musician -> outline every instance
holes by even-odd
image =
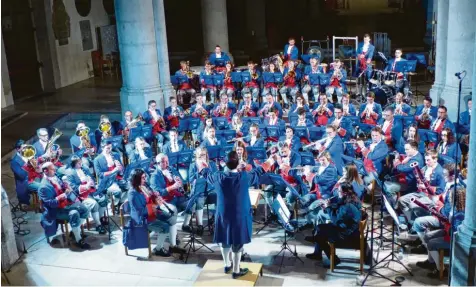
[[[231,126],[231,129],[236,131],[236,136],[239,137],[243,137],[247,130],[248,130],[248,126],[244,124],[239,114],[234,114],[236,115],[233,115]]]
[[[170,141],[169,141],[165,144],[163,149],[163,153],[167,154],[172,153],[180,152],[188,149],[184,141],[179,139],[178,132],[176,129],[171,129],[169,132]]]
[[[100,234],[105,234],[106,230],[100,218],[101,215],[104,215],[107,207],[107,198],[103,195],[97,194],[94,180],[88,169],[83,169],[81,159],[80,157],[73,155],[71,159],[71,163],[68,172],[67,181],[72,189],[80,199],[83,205],[87,208],[88,214],[90,214],[96,225],[96,231]]]
[[[233,101],[233,97],[235,89],[234,85],[232,81],[231,73],[233,72],[233,65],[231,62],[227,62],[225,67],[226,69],[224,72],[224,80],[222,89],[219,94],[225,93],[228,97],[228,99],[231,103]]]
[[[221,140],[217,139],[215,135],[216,135],[216,132],[215,127],[212,126],[208,128],[207,132],[206,137],[201,144],[202,147],[215,146],[219,146],[222,144]]]
[[[368,92],[367,95],[367,101],[366,103],[361,105],[359,112],[359,118],[360,116],[362,122],[366,124],[372,125],[376,125],[378,121],[382,116],[382,109],[381,105],[375,102],[375,94],[372,92]]]
[[[207,62],[216,67],[217,71],[222,72],[220,71],[225,70],[225,65],[227,62],[231,62],[231,60],[228,54],[224,52],[221,51],[221,47],[217,44],[215,48],[215,53],[210,54]]]
[[[359,76],[362,72],[366,71],[366,78],[369,79],[372,68],[371,64],[375,49],[375,48],[370,42],[370,35],[368,34],[364,34],[363,41],[362,43],[359,43],[356,53],[359,60],[355,70],[356,71],[355,76]]]
[[[343,139],[348,140],[352,134],[352,123],[348,118],[344,117],[343,113],[343,109],[341,104],[336,104],[334,107],[334,113],[332,117],[328,120],[328,124],[329,124],[335,127],[339,136]]]
[[[290,60],[294,61],[298,60],[298,56],[299,50],[295,45],[295,39],[292,37],[291,36],[288,40],[288,45],[287,43],[284,47],[284,51],[283,53],[285,62],[286,61]]]
[[[234,146],[234,150],[237,154],[239,159],[239,165],[238,169],[241,170],[251,171],[252,167],[256,165],[255,164],[252,160],[254,159],[248,158],[248,154],[246,148],[246,144],[242,141],[236,141]]]
[[[155,100],[150,100],[148,103],[148,110],[143,113],[143,118],[144,122],[153,126],[152,134],[156,137],[157,141],[157,145],[160,151],[162,149],[163,143],[167,133],[166,128],[166,124],[164,119],[161,114],[160,110],[157,108],[157,104]]]
[[[438,163],[438,153],[434,150],[428,150],[425,155],[425,160],[426,166],[421,169],[422,175],[425,177],[418,181],[417,187],[418,191],[404,195],[399,198],[398,203],[409,224],[413,224],[415,218],[419,216],[428,215],[428,212],[411,201],[411,198],[416,198],[421,202],[430,208],[435,206],[436,198],[445,191],[445,185],[446,185],[442,167]],[[423,181],[425,181],[428,185],[428,189],[427,186]]]
[[[88,212],[87,208],[72,195],[72,189],[56,176],[56,167],[50,162],[46,162],[41,167],[43,175],[38,191],[38,195],[43,205],[44,211],[41,220],[41,224],[45,231],[46,236],[50,237],[55,235],[57,230],[57,220],[65,220],[70,224],[77,246],[82,249],[89,249],[90,245],[83,240],[80,233],[80,227],[82,223],[87,217]],[[52,240],[51,245],[55,244],[59,240]]]
[[[362,153],[364,163],[364,167],[368,175],[364,177],[364,181],[367,185],[371,183],[371,180],[378,179],[378,175],[382,172],[382,164],[386,157],[388,153],[388,147],[383,139],[381,127],[374,127],[371,131],[371,135],[372,141],[368,147],[366,145],[363,140],[358,140],[357,143],[358,148],[357,151]]]
[[[332,97],[335,91],[336,94],[338,99],[338,102],[341,102],[341,99],[343,94],[346,90],[346,86],[345,82],[346,80],[347,74],[346,70],[342,67],[341,68],[341,63],[340,59],[335,59],[334,64],[331,68],[329,72],[329,75],[331,75],[330,82],[328,86],[326,88],[326,94],[328,98],[332,100]]]
[[[247,146],[254,147],[264,147],[264,139],[261,137],[258,124],[254,123],[252,124],[251,124],[249,128],[249,132],[248,136],[241,139]]]
[[[259,103],[252,101],[251,93],[247,93],[243,95],[243,101],[240,102],[239,107],[237,113],[242,117],[256,117],[258,113],[259,109]]]
[[[83,153],[82,158],[82,163],[84,168],[89,168],[92,164],[92,158],[95,154],[98,149],[96,141],[93,133],[89,133],[88,138],[82,137],[77,136],[79,135],[74,134],[70,139],[70,143],[72,147],[72,152],[78,154]],[[83,130],[87,128],[84,121],[77,121],[76,132]]]
[[[408,83],[405,76],[401,71],[397,71],[396,68],[396,63],[406,61],[406,60],[402,58],[402,49],[396,49],[395,52],[395,58],[390,60],[384,70],[386,72],[393,72],[397,73],[397,77],[396,81],[395,86],[396,87],[398,92],[399,92],[403,91],[404,95],[408,97],[409,89]]]
[[[299,91],[298,80],[299,82],[300,76],[299,71],[295,69],[295,64],[292,60],[287,62],[287,66],[283,72],[283,78],[284,84],[279,90],[282,99],[285,104],[285,109],[289,108],[288,101],[288,97],[291,97],[293,102],[295,102],[296,95]]]
[[[130,205],[132,223],[136,225],[147,223],[147,227],[149,231],[158,233],[157,242],[154,250],[155,256],[170,257],[172,253],[182,254],[186,253],[185,249],[179,247],[176,240],[177,232],[177,218],[178,212],[175,206],[166,202],[161,194],[148,186],[146,173],[141,169],[135,169],[132,173],[130,179],[131,188],[128,193],[128,201]],[[168,251],[164,247],[164,241],[169,234],[170,245]]]
[[[332,162],[336,165],[338,175],[340,176],[342,175],[343,163],[342,156],[344,153],[344,149],[342,139],[337,134],[337,130],[335,126],[331,125],[326,125],[326,137],[316,142],[315,147],[321,154],[323,151],[327,151],[331,154]]]
[[[279,118],[278,117],[279,112],[276,108],[272,107],[268,110],[267,117],[263,120],[263,124],[266,126],[279,126],[277,127],[285,126],[285,121]]]
[[[98,186],[103,186],[106,191],[108,195],[114,196],[115,200],[115,205],[118,206],[124,201],[126,197],[127,183],[123,178],[124,167],[121,162],[119,154],[112,151],[112,146],[111,142],[106,140],[102,145],[102,152],[94,160],[94,169],[98,178]]]
[[[183,104],[183,97],[188,94],[191,98],[196,92],[194,88],[192,87],[191,82],[193,80],[194,76],[193,72],[190,69],[189,65],[189,61],[180,61],[180,65],[181,69],[176,72],[175,75],[176,77],[187,78],[187,81],[182,83],[178,88],[177,93],[177,97],[181,105]]]
[[[197,131],[196,139],[193,139],[197,142],[201,142],[206,138],[208,133],[208,129],[211,127],[215,128],[215,126],[213,122],[213,120],[210,116],[208,117],[207,117],[204,124],[202,122],[199,126],[195,131]]]
[[[15,144],[15,148],[16,152],[13,156],[10,162],[10,166],[13,172],[15,180],[16,190],[18,200],[20,205],[30,205],[30,194],[37,191],[40,185],[40,182],[42,178],[42,172],[40,166],[36,165],[36,170],[27,159],[23,157],[21,151],[25,144],[24,140],[18,140]]]
[[[265,100],[261,105],[261,107],[257,114],[260,116],[265,116],[267,115],[269,110],[273,107],[278,111],[278,117],[281,118],[282,118],[283,114],[282,108],[280,104],[276,101],[274,99],[272,95],[271,94],[267,94]]]
[[[350,96],[348,93],[344,93],[346,94],[343,94],[341,102],[342,104],[342,111],[344,116],[356,116],[357,114],[356,110],[353,104],[351,103],[350,102]]]
[[[458,130],[459,133],[464,134],[469,134],[470,128],[471,116],[472,102],[472,98],[469,98],[467,102],[468,109],[460,114],[460,120]]]
[[[294,135],[294,130],[292,126],[287,126],[285,130],[285,136],[280,137],[280,142],[284,144],[285,143],[287,144],[289,148],[296,152],[298,152],[301,147],[301,145],[300,138]]]
[[[100,122],[97,129],[95,131],[96,142],[100,144],[98,146],[100,147],[102,142],[107,139],[116,135],[117,135],[116,129],[114,127],[110,121],[108,116],[106,115],[101,115],[100,118]],[[124,152],[122,146],[123,145],[118,145],[118,146],[114,148],[114,151],[122,154]],[[101,127],[102,125],[107,126],[105,127],[109,126],[109,130],[106,129],[108,128],[103,127],[105,131],[101,131]],[[99,148],[98,152],[100,153],[101,151]]]
[[[381,127],[385,142],[391,150],[395,149],[400,139],[403,132],[403,128],[402,123],[400,120],[395,119],[393,110],[391,107],[387,107],[382,114],[382,118],[379,121],[379,126]]]
[[[423,101],[423,105],[420,105],[416,107],[415,113],[414,115],[416,120],[418,124],[418,128],[427,129],[429,129],[432,121],[437,118],[438,114],[438,108],[434,106],[432,106],[432,98],[430,97],[425,97]]]
[[[142,137],[137,137],[135,140],[135,149],[128,155],[129,163],[132,164],[139,161],[149,159],[153,157],[152,150],[150,146],[146,146],[146,142],[144,138]]]
[[[441,140],[436,149],[438,153],[440,159],[441,159],[445,162],[449,161],[450,162],[454,162],[455,156],[459,164],[461,160],[461,150],[459,145],[456,141],[453,131],[449,128],[444,128],[441,134]]]
[[[411,108],[409,105],[403,102],[403,94],[399,92],[398,92],[395,97],[395,103],[393,103],[390,107],[396,112],[393,114],[397,115],[402,116],[407,116],[410,114]]]
[[[307,101],[305,98],[301,93],[297,93],[296,98],[296,103],[293,103],[290,110],[289,109],[289,113],[292,113],[297,114],[299,109],[302,108],[306,111],[304,112],[310,112],[309,105],[308,106]]]
[[[416,123],[412,123],[405,132],[401,139],[400,138],[399,144],[396,149],[400,153],[404,153],[404,147],[406,143],[410,141],[414,141],[418,143],[418,151],[423,154],[424,154],[425,150],[425,145],[424,141],[420,140],[420,137],[418,132],[418,128]]]
[[[444,128],[450,128],[455,134],[455,129],[454,125],[447,117],[447,108],[444,106],[439,106],[438,109],[437,118],[432,121],[430,128],[431,131],[438,133],[438,135],[440,135]]]
[[[276,101],[277,103],[278,88],[277,84],[273,82],[269,82],[271,83],[265,83],[265,84],[262,91],[263,102],[264,100],[264,98],[269,94],[270,94],[274,97],[274,101]],[[269,63],[269,72],[272,73],[277,73],[281,74],[281,71],[276,67],[275,63]]]
[[[213,117],[223,117],[227,119],[229,123],[231,122],[231,118],[234,112],[235,110],[236,112],[236,107],[234,103],[229,101],[227,95],[225,94],[221,94],[220,97],[220,102],[214,106],[214,107],[211,113]]]
[[[307,114],[305,109],[303,108],[298,108],[297,112],[298,116],[298,119],[291,123],[291,126],[298,126],[312,127],[314,124],[307,118]]]
[[[209,107],[206,105],[205,101],[206,97],[205,97],[201,94],[195,94],[195,98],[196,102],[190,109],[190,114],[191,112],[192,117],[199,118],[200,118],[203,122],[209,113]]]
[[[410,166],[417,163],[420,167],[424,165],[424,161],[423,157],[418,150],[418,143],[413,140],[409,140],[405,145],[405,156],[399,157],[401,156],[396,157],[393,163],[394,173],[395,171],[395,177],[393,181],[388,180],[384,182],[383,191],[393,206],[393,203],[397,197],[397,193],[406,194],[409,192],[414,191],[417,187],[417,182],[415,177],[414,168]]]
[[[177,104],[177,100],[174,96],[169,98],[170,106],[165,108],[164,113],[164,118],[168,129],[174,128],[178,128],[179,126],[179,121],[185,117],[185,114],[183,108]]]
[[[210,98],[213,102],[216,93],[216,89],[215,85],[207,85],[203,76],[208,76],[213,75],[215,74],[213,70],[212,69],[212,65],[210,61],[205,61],[205,67],[200,73],[200,74],[201,93],[205,100],[208,92],[210,94]]]
[[[247,65],[249,74],[250,74],[250,80],[242,83],[243,85],[242,94],[251,93],[252,95],[253,101],[258,102],[259,89],[259,85],[261,80],[261,73],[256,68],[256,66],[253,61],[248,61]]]
[[[197,224],[197,235],[202,236],[204,228],[203,225],[203,211],[205,202],[208,195],[212,193],[213,189],[213,186],[207,185],[206,180],[203,175],[199,174],[200,166],[202,166],[204,161],[209,167],[212,172],[219,172],[215,162],[209,160],[208,152],[206,148],[202,147],[198,147],[195,151],[195,161],[190,165],[188,174],[190,175],[189,181],[191,185],[191,196],[198,193],[201,193],[196,202],[192,209],[191,208],[189,213],[185,213],[182,228],[183,231],[188,232],[192,231],[191,227],[189,226],[193,211],[195,213]]]
[[[156,161],[157,165],[156,169],[150,176],[150,181],[151,189],[155,191],[160,193],[161,197],[167,202],[175,206],[179,212],[185,209],[187,201],[187,199],[184,194],[183,184],[183,180],[179,172],[175,169],[169,166],[169,163],[167,155],[161,153],[156,156]]]
[[[310,60],[310,65],[306,66],[304,72],[304,79],[306,82],[301,91],[307,102],[309,99],[308,95],[311,91],[314,97],[314,102],[318,102],[318,98],[320,94],[320,86],[317,84],[311,84],[309,79],[311,74],[317,74],[324,73],[322,66],[318,66],[318,58],[313,56]]]
[[[315,125],[320,126],[326,126],[330,117],[332,117],[334,112],[334,107],[330,102],[329,104],[328,99],[325,94],[321,94],[319,97],[319,102],[315,103],[312,111],[311,112],[312,114],[315,118]]]

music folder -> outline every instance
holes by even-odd
[[[183,150],[179,152],[178,153],[178,161],[177,159],[178,164],[183,164],[187,165],[191,163],[193,159],[193,154],[194,150]]]
[[[319,82],[321,86],[326,86],[330,84],[330,80],[331,76],[332,75],[328,74],[321,73],[317,75],[319,75]]]
[[[218,130],[222,130],[227,129],[228,125],[228,119],[224,117],[214,117],[213,120],[214,124],[217,128]]]
[[[285,80],[283,80],[283,76],[280,72],[276,72],[274,73],[275,83],[281,83]]]
[[[241,72],[237,71],[238,72],[232,72],[231,75],[231,79],[233,83],[241,83],[242,81]]]
[[[150,167],[152,159],[150,158],[148,159],[146,159],[134,162],[129,164],[126,168],[123,174],[124,174],[124,179],[128,180],[129,177],[132,171],[136,169],[141,169],[145,171],[147,173]]]
[[[270,83],[275,83],[275,78],[274,73],[269,72],[265,72],[261,75],[263,75],[263,80],[265,84]]]
[[[121,135],[116,135],[118,136],[113,136],[109,138],[108,139],[109,143],[110,141],[113,149],[117,148],[122,147],[123,136]]]
[[[169,165],[174,166],[178,164],[178,159],[181,152],[169,152],[171,153],[167,153],[167,156],[169,161]]]
[[[206,86],[214,86],[214,75],[202,75],[202,77],[203,81]]]
[[[309,81],[310,85],[319,85],[320,83],[320,73],[312,73],[310,74],[309,75]]]
[[[215,62],[215,66],[221,67],[225,67],[225,60],[224,60],[220,58],[216,58],[214,62]]]
[[[251,76],[249,72],[250,71],[243,71],[245,72],[241,72],[242,83],[243,82],[250,82],[251,80]]]
[[[214,86],[223,86],[224,80],[224,76],[223,74],[213,75],[213,80]]]
[[[208,153],[210,159],[218,159],[220,156],[220,146],[206,146]]]
[[[267,157],[266,150],[262,147],[252,147],[248,146],[246,149],[248,154],[248,158],[252,159],[256,159],[263,160],[267,159]]]
[[[308,131],[307,127],[297,126],[298,127],[294,127],[294,132],[297,137],[302,138],[308,138]]]

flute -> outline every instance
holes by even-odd
[[[303,149],[306,149],[311,147],[319,143],[324,142],[329,138],[327,137],[325,137],[321,139],[307,145],[303,146]]]

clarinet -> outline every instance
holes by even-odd
[[[162,205],[165,206],[168,211],[168,213],[169,211],[172,217],[174,215],[174,211],[170,209],[165,201],[164,202]],[[147,187],[146,188],[152,192],[153,192],[153,191],[148,184],[148,183],[143,184]]]

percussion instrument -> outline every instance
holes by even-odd
[[[387,72],[383,75],[384,83],[384,84],[391,87],[395,86],[395,85],[397,81],[397,73],[395,72]]]
[[[369,82],[375,85],[376,85],[380,86],[384,76],[382,71],[378,70],[374,69],[376,70],[373,70],[369,79]]]
[[[388,101],[393,97],[393,93],[391,88],[387,86],[379,86],[381,87],[377,87],[372,90],[375,94],[375,101],[383,106],[387,105]]]

